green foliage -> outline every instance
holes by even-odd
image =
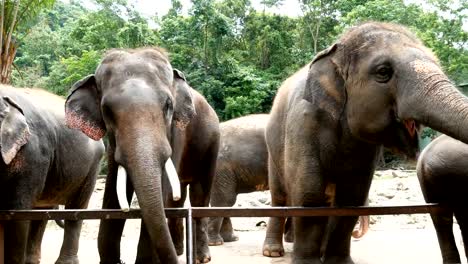
[[[131,48],[154,45],[157,40],[154,30],[149,27],[147,19],[131,8],[126,8],[126,1],[108,1],[100,0],[96,2],[98,9],[91,11],[82,7],[79,2],[72,1],[68,4],[60,2],[51,10],[47,10],[41,14],[41,20],[24,39],[15,62],[21,72],[13,72],[13,84],[18,85],[25,85],[42,87],[61,95],[65,95],[73,83],[87,75],[93,73],[101,58],[103,53],[110,48]]]
[[[50,75],[46,80],[46,87],[53,92],[60,95],[66,95],[69,89],[75,82],[88,75],[94,72],[102,56],[101,52],[97,51],[83,51],[81,56],[76,56],[74,55],[67,58],[63,58],[59,61],[52,65],[52,69]]]
[[[428,127],[424,127],[421,134],[421,138],[430,138],[431,140],[435,138],[436,136],[437,138],[438,133],[437,131],[432,129],[433,128]]]

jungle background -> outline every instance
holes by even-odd
[[[446,73],[464,92],[468,93],[468,0],[428,0],[424,1],[377,0],[264,0],[260,2],[263,9],[255,8],[249,0],[192,0],[189,8],[184,11],[181,0],[171,0],[171,7],[166,14],[149,16],[140,14],[130,0],[2,0],[0,18],[0,82],[25,87],[41,87],[65,97],[73,83],[94,71],[105,51],[111,48],[132,48],[146,46],[161,46],[169,52],[172,65],[184,72],[190,85],[201,92],[218,113],[221,121],[253,113],[269,112],[275,94],[282,81],[310,61],[317,52],[327,47],[349,26],[368,20],[398,22],[411,28],[438,57]],[[265,11],[270,7],[282,8],[291,1],[297,1],[301,10],[301,15],[293,17]],[[437,133],[429,129],[422,134],[425,145]],[[384,161],[393,161],[393,156],[388,153]]]

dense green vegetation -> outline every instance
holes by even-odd
[[[64,96],[72,84],[84,76],[93,72],[105,50],[112,48],[138,47],[154,45],[164,47],[170,54],[173,66],[185,72],[190,84],[205,95],[222,120],[251,113],[269,111],[275,93],[282,80],[311,60],[316,52],[328,46],[345,28],[364,20],[392,21],[406,25],[413,29],[438,56],[447,74],[457,83],[468,82],[468,33],[462,26],[467,26],[468,1],[429,0],[422,6],[399,0],[299,0],[303,14],[299,17],[280,16],[253,9],[249,0],[192,0],[193,4],[187,15],[183,15],[180,0],[172,0],[172,8],[165,16],[145,18],[123,0],[94,0],[95,8],[86,9],[80,1],[73,0],[66,3],[57,1],[53,7],[44,9],[29,26],[18,27],[16,32],[19,42],[12,79],[13,85],[42,87]],[[264,0],[264,6],[281,6],[286,1]]]

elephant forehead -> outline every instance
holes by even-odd
[[[119,62],[119,64],[101,64],[96,74],[98,79],[109,84],[118,84],[130,79],[142,79],[146,80],[150,83],[157,81],[162,83],[167,86],[172,86],[173,75],[170,65],[163,62],[149,60],[139,57],[135,57]]]

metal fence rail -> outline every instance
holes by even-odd
[[[437,204],[423,204],[421,205],[397,206],[371,206],[349,207],[286,207],[252,208],[212,207],[172,208],[165,209],[166,217],[171,218],[185,218],[186,224],[186,254],[187,264],[194,263],[195,258],[193,249],[195,245],[194,223],[192,218],[211,217],[289,217],[306,216],[310,217],[315,216],[349,216],[372,215],[414,214],[437,213],[444,211],[445,208]],[[136,219],[141,218],[141,214],[140,210],[134,209],[124,213],[122,210],[106,209],[92,210],[86,209],[84,210],[12,210],[4,211],[0,210],[0,264],[4,264],[4,231],[2,221],[29,220],[77,220],[106,219]]]

